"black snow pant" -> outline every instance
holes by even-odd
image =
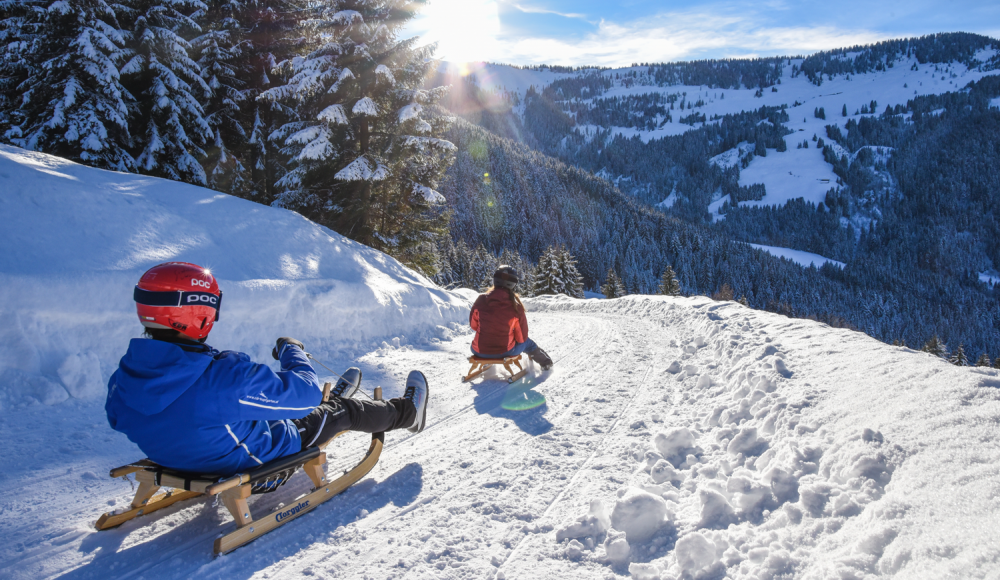
[[[320,444],[342,431],[358,431],[370,433],[395,430],[412,425],[416,416],[416,410],[411,400],[398,398],[387,401],[378,401],[334,398],[330,401],[322,403],[305,417],[293,420],[299,431],[303,449]]]

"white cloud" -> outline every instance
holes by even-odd
[[[502,36],[496,0],[433,0],[409,27],[409,32],[421,35],[423,43],[438,42],[437,58],[454,62],[489,61],[516,64],[542,64],[624,66],[637,62],[665,62],[730,56],[743,57],[762,55],[796,55],[884,40],[886,34],[864,29],[844,29],[833,26],[770,26],[761,23],[753,12],[733,12],[698,10],[663,13],[624,23],[603,20],[595,24],[594,32],[578,38]],[[546,9],[514,5],[524,12],[557,13]],[[576,14],[560,14],[569,17],[583,17]]]
[[[812,53],[821,50],[869,43],[883,39],[886,35],[866,30],[845,30],[830,26],[816,27],[768,27],[756,25],[745,16],[727,16],[711,13],[686,12],[682,13],[667,13],[625,24],[601,21],[596,31],[580,39],[535,38],[499,39],[497,47],[501,52],[488,60],[527,64],[546,63],[550,64],[622,66],[637,62],[665,62],[703,58],[708,53],[742,56],[765,54],[795,55]]]
[[[524,13],[543,14],[550,14],[568,18],[587,20],[586,15],[577,13],[565,13],[553,10],[535,7],[514,3],[512,6]]]

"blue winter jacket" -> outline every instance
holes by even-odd
[[[301,451],[300,435],[290,419],[303,418],[322,401],[322,387],[304,352],[295,345],[286,345],[280,355],[281,372],[274,373],[268,366],[254,363],[246,354],[232,351],[220,352],[206,345],[175,344],[151,339],[132,339],[129,348],[109,382],[106,410],[111,428],[126,434],[152,461],[169,468],[205,474],[228,475],[238,473],[274,459]]]

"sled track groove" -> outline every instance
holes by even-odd
[[[576,481],[604,445],[619,423],[622,417],[627,413],[636,397],[642,392],[642,388],[654,365],[650,364],[646,370],[642,378],[636,386],[634,392],[615,418],[612,424],[584,462],[582,462],[560,491],[550,502],[538,520],[546,517],[554,506],[558,504],[566,493],[573,488]],[[518,542],[497,569],[503,569],[508,563],[512,561],[515,555],[524,543],[533,536],[525,535]]]
[[[366,524],[364,520],[353,522],[365,533],[380,531],[400,518],[450,499],[483,484],[482,479],[471,477],[466,481],[432,497],[420,499],[377,521]],[[612,342],[611,337],[626,340],[630,346],[634,346],[615,325],[605,320],[587,316],[587,321],[594,323],[581,331],[589,336],[590,340],[573,340],[575,347],[558,360],[583,361],[589,359],[592,351],[586,347],[593,344],[606,344]],[[545,450],[545,445],[525,443],[537,441],[537,436],[521,432],[516,438],[503,442],[506,447],[518,450],[517,457],[507,457],[506,462],[525,462],[526,457],[536,455]],[[572,376],[589,372],[580,364],[572,364],[568,375],[563,375],[559,381],[545,384],[561,387],[552,394],[567,398],[574,397],[575,383]],[[314,566],[336,555],[328,552],[307,561],[290,561],[271,570],[276,577],[282,577],[291,570]],[[632,354],[632,349],[624,348],[615,361],[602,369],[600,379],[589,381],[593,384],[603,384],[618,369],[625,357]],[[471,404],[453,412],[428,427],[420,434],[425,436],[430,428],[455,420],[476,405]],[[338,575],[345,577],[361,577],[360,568],[367,564],[363,561],[356,561],[346,568],[338,571]],[[552,417],[553,424],[576,407],[576,400]],[[491,401],[506,393],[508,385],[503,381],[500,389],[488,395]],[[349,513],[362,507],[365,500],[360,500],[349,506],[337,506]],[[509,482],[510,486],[531,474],[524,473]],[[394,446],[410,440],[412,435],[395,443]],[[622,415],[628,408],[626,403],[616,417]],[[600,327],[600,333],[593,333],[594,327]],[[556,313],[563,316],[575,313]],[[594,453],[603,441],[603,436]],[[610,426],[604,435],[611,431]]]

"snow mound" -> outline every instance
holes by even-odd
[[[666,502],[660,497],[641,490],[632,488],[617,502],[611,516],[611,524],[613,528],[626,533],[626,540],[631,544],[639,543],[648,541],[663,528],[671,524],[673,514],[669,512]]]
[[[131,292],[143,271],[158,263],[172,260],[193,262],[211,268],[225,294],[224,307],[209,342],[217,347],[244,351],[259,360],[267,360],[275,337],[292,335],[301,340],[320,359],[402,337],[411,343],[439,336],[439,328],[466,320],[470,302],[463,294],[445,291],[386,255],[345,238],[290,211],[263,206],[211,190],[160,179],[98,170],[47,155],[0,145],[0,187],[4,192],[0,209],[0,246],[6,249],[0,257],[0,407],[33,401],[51,404],[71,398],[103,397],[106,382],[131,338],[141,335]]]

